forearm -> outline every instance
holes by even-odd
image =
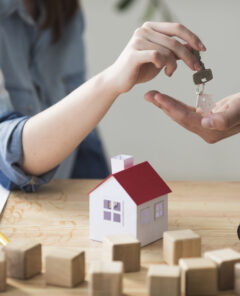
[[[25,125],[23,131],[22,139],[23,151],[23,168],[25,172],[35,175],[40,175],[52,169],[64,160],[79,144],[99,122],[106,113],[115,100],[118,95],[116,91],[111,86],[111,79],[109,71],[107,69],[78,88],[58,103],[44,111],[29,119]]]

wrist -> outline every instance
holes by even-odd
[[[122,93],[118,90],[118,88],[116,84],[116,78],[114,75],[114,73],[113,66],[111,66],[107,68],[98,75],[98,84],[100,87],[104,87],[104,88],[114,100]]]

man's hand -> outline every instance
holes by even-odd
[[[197,110],[196,108],[187,105],[173,98],[155,91],[151,91],[145,94],[145,99],[161,109],[170,117],[179,124],[188,130],[198,135],[204,139],[208,143],[215,143],[223,139],[231,136],[240,132],[240,93],[235,94],[227,97],[218,102],[210,115],[206,116],[202,115],[201,110]]]

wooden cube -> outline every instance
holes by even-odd
[[[46,280],[47,284],[65,287],[73,287],[79,284],[84,281],[85,275],[85,252],[83,251],[68,249],[54,249],[46,255]]]
[[[6,257],[4,252],[2,251],[0,251],[0,292],[2,292],[6,290]]]
[[[112,235],[114,236],[109,236],[104,238],[103,244],[106,258],[107,259],[114,261],[122,261],[124,266],[124,272],[136,272],[140,270],[140,242],[136,239],[133,237],[129,235]]]
[[[149,291],[148,295],[151,296],[179,296],[180,294],[180,268],[177,266],[157,265],[153,265],[149,267],[148,276],[148,291]]]
[[[166,231],[163,235],[163,253],[164,261],[170,265],[177,265],[180,258],[199,257],[201,256],[201,239],[199,235],[191,230],[187,229],[187,230]]]
[[[179,264],[181,269],[181,281],[182,293],[185,293],[187,295],[217,295],[218,290],[217,289],[217,266],[212,260],[204,258],[186,258],[179,260]]]
[[[119,261],[120,262],[112,262],[108,261],[110,262],[97,262],[92,265],[90,271],[90,295],[93,296],[121,296],[122,294],[122,281],[123,267],[123,263]]]
[[[218,286],[219,290],[226,290],[233,289],[234,285],[234,266],[236,263],[240,263],[240,253],[237,252],[229,248],[225,248],[227,249],[222,249],[213,251],[205,252],[204,257],[213,260],[218,266]]]
[[[7,276],[19,279],[28,279],[40,273],[42,268],[42,251],[41,244],[37,243],[28,242],[22,241],[12,242],[3,247],[3,251],[4,251],[6,255],[7,267]]]
[[[236,263],[238,264],[235,264],[234,269],[234,284],[235,294],[238,296],[240,296],[240,263]]]

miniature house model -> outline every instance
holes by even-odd
[[[112,174],[108,177],[90,192],[90,239],[98,241],[102,241],[105,236],[117,234],[128,234],[137,238],[143,246],[162,238],[163,232],[167,230],[168,218],[168,195],[171,191],[166,184],[148,162],[143,162],[134,166],[132,156],[124,155],[119,155],[111,159],[112,170]]]

